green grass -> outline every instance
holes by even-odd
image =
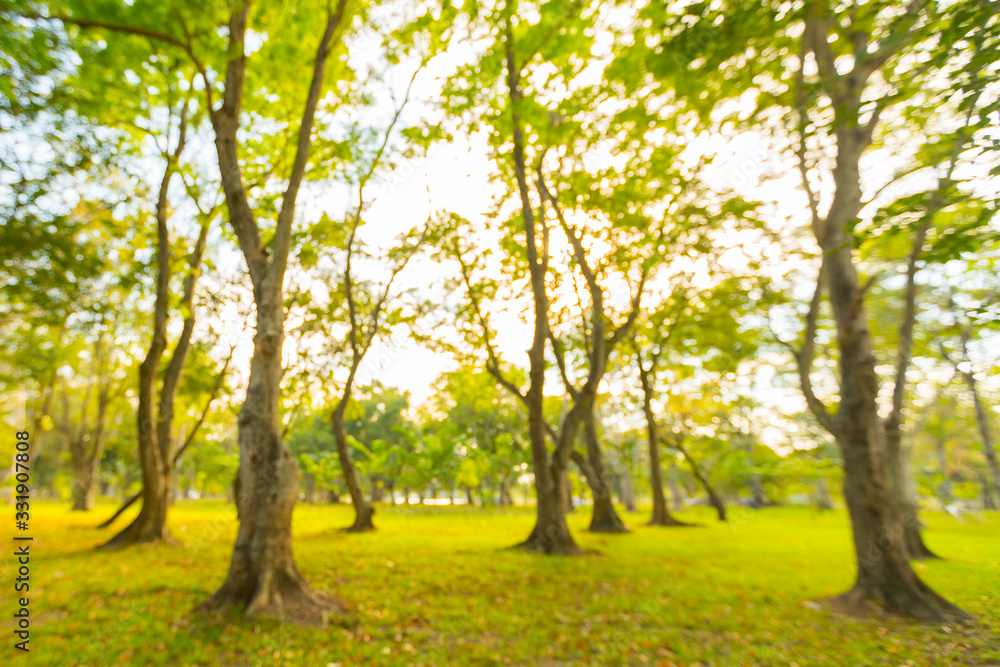
[[[980,618],[974,625],[954,628],[892,620],[856,620],[805,607],[802,602],[842,592],[852,584],[853,569],[845,514],[802,509],[734,510],[729,526],[715,522],[706,510],[684,513],[706,525],[696,530],[641,527],[646,514],[626,515],[632,534],[603,536],[585,533],[589,509],[578,510],[570,521],[580,544],[600,554],[575,559],[534,556],[502,548],[524,538],[532,525],[532,510],[378,509],[376,534],[346,535],[335,529],[350,524],[351,507],[299,506],[294,517],[295,553],[300,568],[314,587],[349,600],[355,607],[353,622],[322,628],[284,626],[272,621],[213,621],[190,612],[222,583],[236,529],[233,508],[215,503],[182,504],[172,509],[170,524],[185,546],[139,547],[111,554],[90,551],[112,533],[92,528],[114,509],[108,504],[85,514],[67,512],[63,505],[32,503],[31,654],[12,650],[14,555],[0,558],[4,647],[0,647],[0,662],[15,665],[329,665],[645,664],[764,665],[967,665],[1000,664],[1000,515],[958,520],[928,511],[926,541],[948,560],[915,565],[919,573],[937,591]],[[13,507],[0,532],[3,545],[12,545]]]

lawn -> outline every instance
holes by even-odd
[[[233,507],[204,501],[173,507],[170,524],[185,545],[134,548],[111,554],[90,550],[112,533],[92,528],[115,509],[107,504],[85,514],[68,512],[64,505],[33,502],[31,520],[31,653],[13,650],[15,556],[0,559],[5,645],[0,662],[16,665],[345,665],[632,664],[775,665],[1000,665],[1000,515],[961,518],[927,512],[926,542],[948,560],[915,565],[927,583],[980,619],[971,626],[949,627],[896,620],[844,618],[804,603],[847,590],[853,574],[846,514],[797,508],[734,510],[729,524],[719,524],[702,508],[683,515],[706,524],[702,529],[666,529],[641,526],[646,514],[626,515],[632,534],[605,536],[585,533],[589,509],[578,509],[571,521],[579,543],[598,554],[576,558],[541,557],[503,549],[526,535],[532,524],[531,509],[378,509],[376,533],[347,535],[336,528],[350,524],[351,507],[299,505],[294,518],[296,560],[313,587],[336,594],[355,605],[353,615],[325,628],[286,626],[273,621],[211,620],[190,612],[223,581],[236,528]],[[12,545],[13,507],[0,539]]]

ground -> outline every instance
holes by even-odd
[[[314,587],[349,600],[356,611],[324,628],[285,626],[273,621],[215,620],[192,615],[191,610],[222,583],[237,526],[232,506],[206,502],[180,504],[171,510],[170,527],[185,545],[138,547],[115,553],[91,551],[112,533],[93,529],[115,509],[109,503],[87,513],[69,513],[66,506],[35,501],[31,507],[30,654],[13,650],[15,556],[0,558],[0,626],[7,645],[0,647],[0,662],[13,665],[481,665],[504,664],[575,665],[816,665],[1000,665],[1000,515],[959,518],[926,512],[928,545],[948,560],[916,564],[919,574],[940,593],[980,618],[974,625],[959,628],[882,619],[860,620],[835,616],[807,602],[847,590],[853,579],[846,514],[799,508],[735,509],[729,525],[716,523],[705,508],[680,514],[706,526],[689,529],[643,527],[647,514],[622,514],[633,530],[625,535],[594,535],[584,532],[589,518],[586,507],[572,515],[571,525],[581,546],[598,554],[574,558],[545,557],[502,548],[525,538],[533,523],[530,509],[379,509],[376,533],[346,534],[337,529],[351,523],[351,507],[298,505],[294,518],[295,552],[299,567]],[[13,508],[0,528],[2,544],[12,545]]]

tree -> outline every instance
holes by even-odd
[[[366,465],[371,491],[372,502],[381,501],[381,492],[386,489],[392,497],[397,481],[392,473],[397,467],[398,453],[405,445],[406,433],[416,427],[404,415],[409,406],[409,392],[401,392],[391,387],[385,387],[374,381],[370,386],[361,388],[361,395],[356,402],[360,410],[345,421],[345,429],[348,435],[361,445],[362,454],[367,460]]]
[[[453,427],[454,436],[466,450],[465,457],[483,456],[476,466],[476,472],[491,497],[495,494],[499,506],[511,505],[511,484],[518,474],[520,465],[526,462],[526,450],[518,437],[525,429],[525,420],[513,397],[506,395],[493,376],[472,366],[462,366],[455,370],[442,374],[437,381],[432,406],[435,413],[434,422]],[[487,505],[488,499],[481,494],[482,503]]]
[[[516,185],[516,198],[520,219],[515,244],[510,245],[521,269],[527,268],[532,301],[533,331],[529,352],[528,385],[524,392],[503,375],[498,358],[490,342],[488,315],[479,308],[479,296],[471,281],[471,268],[463,259],[465,250],[456,239],[451,250],[462,265],[462,278],[475,311],[471,318],[483,327],[482,335],[490,360],[486,367],[505,388],[520,399],[526,408],[537,504],[535,526],[520,547],[540,553],[569,555],[581,553],[566,524],[568,485],[566,473],[576,439],[576,430],[586,406],[578,402],[568,428],[562,431],[551,457],[546,444],[548,436],[544,412],[545,354],[549,331],[549,298],[546,287],[549,259],[548,245],[549,229],[544,218],[536,216],[531,198],[525,130],[525,114],[529,112],[524,93],[526,64],[543,49],[549,49],[542,57],[550,56],[554,40],[550,39],[579,9],[571,4],[557,0],[537,7],[541,20],[534,25],[515,28],[518,11],[515,2],[507,1],[491,17],[474,12],[473,18],[486,23],[497,36],[486,55],[474,66],[462,68],[444,94],[454,117],[477,107],[486,107],[489,120],[495,124],[494,138],[511,160],[500,163]],[[596,389],[596,384],[591,380],[585,390],[588,395]],[[539,108],[531,106],[530,112],[536,116]]]
[[[142,507],[138,516],[125,528],[103,545],[104,548],[118,548],[138,543],[160,542],[170,539],[166,521],[169,497],[176,460],[173,428],[175,400],[191,346],[195,323],[195,292],[207,243],[209,228],[217,207],[202,208],[196,192],[192,192],[192,202],[198,210],[199,231],[188,258],[178,310],[183,314],[182,330],[174,346],[164,372],[160,379],[160,364],[167,347],[167,329],[169,316],[173,257],[168,223],[169,189],[187,141],[190,98],[185,96],[178,111],[170,107],[165,138],[168,143],[176,113],[177,140],[173,148],[166,147],[163,152],[165,166],[158,190],[155,208],[157,247],[156,292],[154,306],[152,339],[145,357],[139,367],[137,425],[139,457],[143,474]]]
[[[537,185],[541,202],[549,204],[572,246],[575,263],[583,276],[590,299],[590,322],[583,322],[584,333],[581,337],[586,370],[583,383],[577,385],[571,377],[564,343],[558,339],[550,326],[548,334],[566,392],[572,400],[572,406],[561,421],[560,433],[578,431],[582,424],[588,464],[585,474],[594,496],[594,506],[590,528],[592,532],[627,532],[627,528],[615,511],[611,499],[611,485],[597,431],[594,414],[598,388],[606,371],[609,357],[615,348],[627,335],[639,314],[642,296],[649,273],[649,263],[637,262],[642,266],[637,284],[632,290],[628,311],[623,321],[617,326],[610,324],[605,302],[605,295],[589,259],[579,232],[568,223],[557,198],[545,185],[542,171],[543,153],[537,169]],[[655,238],[651,247],[656,248],[662,239],[662,233]]]
[[[154,472],[168,483],[162,486],[157,485],[154,492],[159,494],[151,505],[158,507],[162,505],[162,512],[149,512],[145,521],[140,521],[138,517],[125,529],[102,547],[115,548],[131,543],[163,541],[170,538],[165,523],[167,509],[170,503],[175,481],[175,475],[183,455],[195,440],[222,389],[235,348],[234,346],[213,379],[209,375],[210,385],[202,388],[207,395],[204,399],[204,405],[194,422],[181,431],[181,440],[179,446],[174,446],[172,431],[173,414],[175,406],[171,406],[171,416],[168,434],[171,439],[165,452],[161,450],[144,463],[140,450],[140,470],[145,477],[150,463],[155,464]],[[130,507],[141,499],[145,502],[145,497],[151,495],[143,476],[141,490],[127,498],[115,513],[99,525],[99,529],[108,528]],[[163,384],[175,394],[183,390],[184,379],[191,383],[193,373],[189,372],[177,379],[175,388],[168,383]],[[178,347],[185,338],[190,336],[187,321],[194,318],[190,315],[185,321]],[[167,374],[169,378],[174,365],[168,366]],[[215,371],[214,367],[205,370]]]
[[[307,478],[305,495],[307,502],[313,502],[316,488],[337,494],[342,488],[342,474],[340,468],[336,442],[328,418],[322,412],[300,418],[290,430],[288,437],[290,448],[295,452]]]
[[[775,297],[759,287],[766,284],[762,277],[716,276],[717,284],[700,291],[689,288],[687,276],[682,274],[675,283],[671,292],[658,307],[643,318],[631,340],[629,359],[633,357],[637,368],[650,460],[650,476],[653,498],[653,512],[650,525],[669,526],[686,526],[670,514],[663,489],[663,478],[660,445],[664,443],[681,453],[716,508],[720,520],[726,520],[722,499],[712,487],[692,453],[682,445],[688,426],[682,423],[690,409],[669,403],[674,394],[697,396],[705,389],[711,392],[719,390],[705,387],[698,389],[668,386],[668,399],[662,400],[657,396],[669,373],[676,385],[694,372],[713,372],[726,377],[735,377],[740,365],[758,351],[760,333],[745,323],[749,316],[765,309],[774,302]],[[714,379],[706,384],[718,386],[723,381]],[[657,413],[665,411],[667,420]]]
[[[73,357],[65,360],[75,362],[71,374],[61,374],[59,386],[61,410],[52,410],[52,417],[68,451],[73,475],[72,509],[76,511],[89,511],[94,506],[99,464],[106,444],[116,427],[123,407],[121,400],[128,371],[119,349],[112,345],[113,340],[120,346],[124,337],[118,338],[125,324],[123,314],[103,305],[96,305],[75,328],[82,339],[93,347],[76,344]]]
[[[899,55],[926,37],[925,8],[920,2],[884,11],[875,7],[863,17],[818,5],[809,5],[799,19],[802,32],[795,90],[801,140],[798,156],[812,219],[812,230],[823,257],[807,318],[804,342],[798,353],[803,394],[816,419],[835,436],[844,460],[844,494],[851,517],[859,576],[851,590],[834,601],[853,609],[871,599],[893,611],[936,620],[961,620],[968,616],[928,588],[911,569],[901,537],[902,519],[886,488],[878,408],[874,350],[864,302],[868,287],[860,277],[852,234],[863,207],[860,167],[861,157],[872,142],[880,118],[893,99],[885,95],[873,103],[863,101],[876,92],[874,80],[896,81],[908,68]],[[839,402],[832,413],[813,391],[810,378],[816,322],[823,291],[828,293],[836,326],[839,361]],[[828,138],[837,145],[832,176],[834,193],[827,212],[822,215],[810,184],[805,127],[810,123],[820,123],[821,103],[831,112]],[[852,61],[843,71],[836,64],[838,57]],[[836,33],[849,34],[849,40],[835,40]],[[816,76],[807,75],[808,67],[815,67]]]
[[[902,539],[901,517],[887,490],[882,449],[883,428],[878,414],[876,361],[864,298],[870,285],[861,278],[856,248],[858,225],[864,206],[860,160],[877,136],[880,120],[908,105],[924,104],[917,92],[931,72],[953,76],[962,50],[976,51],[963,37],[994,19],[983,9],[978,22],[967,22],[978,11],[975,3],[957,3],[944,7],[922,2],[887,2],[858,8],[813,2],[794,12],[775,4],[751,14],[734,5],[696,7],[687,18],[668,17],[660,70],[695,107],[707,113],[714,103],[698,97],[691,83],[701,76],[728,97],[753,89],[760,109],[752,118],[762,118],[771,107],[793,120],[783,124],[788,136],[797,137],[795,150],[811,217],[811,230],[821,253],[821,267],[806,321],[804,344],[798,352],[802,389],[812,414],[833,434],[842,451],[845,471],[844,491],[852,522],[858,577],[852,590],[834,601],[851,609],[871,600],[895,612],[937,620],[962,620],[969,616],[930,590],[912,571]],[[813,391],[810,375],[818,313],[824,292],[829,296],[837,337],[839,403],[833,412]],[[832,195],[824,213],[814,190],[815,169],[829,175]],[[799,52],[793,69],[782,57],[756,57],[761,51],[780,46],[766,53]],[[670,56],[691,65],[680,70],[663,69]],[[954,38],[937,41],[937,30],[951,30]],[[927,58],[927,66],[914,64],[916,52]],[[722,44],[739,44],[735,49],[716,48]],[[781,81],[780,91],[769,84]]]
[[[954,327],[959,329],[958,358],[954,359],[948,352],[944,342],[940,343],[941,354],[954,365],[955,371],[965,383],[972,398],[978,428],[983,450],[989,469],[990,483],[983,484],[983,500],[985,509],[997,509],[1000,502],[1000,468],[994,446],[992,433],[987,412],[976,377],[977,371],[969,352],[969,342],[973,335],[973,322],[971,317],[961,315],[955,297],[950,294],[948,300]]]
[[[170,5],[142,2],[107,7],[96,17],[88,5],[59,8],[62,13],[42,14],[31,8],[14,8],[24,18],[118,33],[135,48],[132,57],[138,65],[164,51],[184,61],[199,83],[214,135],[217,161],[230,225],[236,237],[252,284],[256,317],[254,347],[246,397],[239,417],[240,483],[240,527],[227,577],[221,588],[199,607],[203,610],[220,610],[233,605],[244,606],[248,615],[293,615],[301,620],[317,622],[337,603],[311,590],[294,563],[291,545],[291,513],[298,495],[298,466],[278,432],[285,313],[283,294],[298,196],[306,174],[316,118],[328,82],[327,64],[334,50],[340,49],[352,13],[346,0],[293,14],[262,8],[255,13],[257,33],[276,37],[251,54],[247,42],[252,5],[245,2],[230,6]],[[239,136],[249,110],[277,120],[289,141],[286,148],[263,147],[260,163],[241,161],[240,149],[249,147]],[[263,163],[286,174],[284,189],[275,207],[252,196],[254,168]],[[298,80],[277,64],[276,55],[287,67],[298,68],[307,62],[312,77],[305,95],[289,82]],[[274,212],[274,226],[262,231],[260,220]],[[347,79],[347,69],[337,66],[329,69]],[[250,142],[250,152],[263,146]],[[299,105],[300,116],[288,109]],[[250,61],[263,65],[249,70]]]
[[[522,22],[513,2],[505,4],[491,19],[499,38],[473,71],[463,70],[446,92],[454,111],[478,110],[490,126],[499,166],[509,181],[517,184],[510,203],[521,211],[515,232],[513,220],[504,220],[515,243],[504,241],[503,249],[530,278],[535,330],[529,361],[529,383],[524,391],[504,376],[492,342],[488,314],[481,304],[494,290],[492,277],[484,275],[459,242],[452,246],[452,256],[458,259],[470,304],[467,312],[479,331],[475,344],[487,346],[487,369],[524,404],[528,416],[538,507],[538,523],[524,546],[547,552],[576,552],[563,523],[569,489],[564,479],[570,459],[580,467],[595,497],[592,531],[621,532],[626,528],[611,504],[611,485],[593,416],[595,396],[606,372],[609,356],[637,318],[644,287],[666,236],[679,243],[689,220],[674,215],[677,186],[685,180],[674,167],[678,150],[656,138],[655,115],[621,94],[587,84],[585,73],[606,64],[593,56],[592,29],[598,14],[571,2],[554,1],[523,6],[531,18]],[[556,429],[545,423],[543,388],[549,346],[570,402]],[[601,161],[611,145],[627,167],[593,167],[591,158]],[[583,283],[577,310],[567,317],[570,279]],[[585,438],[587,457],[575,452],[578,433]],[[553,441],[554,449],[550,459],[543,435]],[[534,171],[534,189],[528,182]]]

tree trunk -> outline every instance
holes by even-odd
[[[221,588],[202,605],[203,610],[219,610],[235,605],[245,606],[247,615],[284,616],[289,614],[302,621],[318,622],[330,604],[322,595],[311,590],[294,562],[291,540],[291,518],[299,487],[299,471],[293,456],[279,436],[278,403],[282,373],[283,305],[280,299],[261,300],[259,287],[256,292],[257,324],[247,394],[239,415],[239,490],[237,496],[240,525],[227,577]]]
[[[900,324],[898,350],[891,411],[883,426],[885,441],[886,464],[892,499],[903,520],[904,541],[906,550],[911,559],[938,558],[925,544],[922,539],[918,505],[909,463],[909,449],[903,446],[902,414],[907,392],[907,373],[911,361],[913,345],[913,333],[916,317],[917,284],[915,279],[918,269],[918,262],[923,251],[927,234],[932,224],[934,211],[929,208],[916,232],[907,267],[907,280],[904,296],[903,316]],[[955,163],[952,159],[947,178],[949,181]],[[933,201],[940,200],[936,194]]]
[[[936,490],[939,502],[944,506],[950,503],[952,499],[951,487],[948,473],[946,457],[946,449],[947,441],[942,434],[936,439],[935,449],[938,467],[938,471],[941,476],[941,481]]]
[[[724,503],[711,486],[705,486],[706,490],[708,494],[710,503],[715,509],[717,513],[717,519],[723,522],[727,521],[726,511]]]
[[[383,489],[380,476],[372,475],[369,479],[371,491],[371,503],[382,502],[383,498]]]
[[[631,479],[631,475],[627,469],[623,469],[618,475],[618,481],[621,491],[621,501],[627,512],[634,513],[638,511],[633,487]]]
[[[171,173],[183,147],[186,112],[186,105],[182,114],[181,133],[177,148],[171,157],[161,183],[160,197],[157,204],[158,252],[158,278],[156,302],[154,310],[154,337],[139,372],[139,406],[137,412],[139,435],[139,458],[143,474],[142,507],[137,517],[125,528],[101,547],[105,549],[119,548],[138,543],[174,542],[166,524],[172,480],[182,448],[174,453],[173,416],[177,391],[184,372],[194,330],[194,295],[209,231],[210,217],[202,220],[199,234],[188,262],[189,270],[184,282],[181,307],[186,313],[183,321],[182,330],[163,375],[155,418],[153,406],[159,363],[166,346],[166,325],[169,296],[170,256],[166,208],[166,197]],[[206,412],[219,389],[225,372],[225,368],[211,393]],[[193,430],[184,446],[191,442],[205,415]]]
[[[103,345],[99,337],[96,349],[97,381],[100,386],[97,404],[97,413],[93,426],[88,429],[86,422],[82,424],[76,436],[70,439],[69,446],[74,474],[74,483],[72,495],[72,511],[89,511],[93,507],[95,500],[99,464],[106,436],[106,417],[109,400],[109,389],[103,370],[104,356]],[[85,411],[90,396],[83,402]],[[64,392],[64,402],[69,400]]]
[[[596,428],[593,406],[591,405],[584,415],[584,436],[587,444],[588,460],[592,468],[594,477],[591,487],[594,494],[594,504],[592,518],[589,528],[590,532],[611,533],[625,533],[629,530],[617,513],[612,503],[611,484],[613,477],[605,466]]]
[[[566,509],[567,513],[575,513],[575,506],[573,502],[573,492],[572,483],[567,477],[566,492]]]
[[[343,476],[355,513],[355,519],[351,526],[344,529],[345,532],[361,532],[370,531],[375,529],[372,519],[375,511],[373,506],[365,497],[362,486],[351,456],[344,420],[343,412],[346,402],[342,402],[334,412],[332,419],[333,429]]]
[[[692,472],[696,479],[701,485],[707,494],[710,505],[716,510],[718,520],[723,522],[727,520],[725,505],[721,498],[710,483],[697,462],[683,447],[680,440],[684,437],[678,434],[674,440],[673,445],[684,457],[687,461]]]
[[[990,472],[992,484],[987,484],[984,488],[984,509],[997,509],[997,504],[994,499],[1000,494],[1000,464],[997,459],[985,406],[981,399],[974,373],[971,369],[961,373],[972,395],[978,425],[982,441],[984,455],[987,461]],[[966,359],[971,363],[966,352]]]
[[[157,283],[154,307],[152,339],[146,355],[139,368],[137,421],[138,455],[143,477],[142,499],[143,503],[140,513],[129,526],[102,546],[111,548],[139,542],[149,542],[167,539],[166,518],[167,505],[165,498],[170,487],[167,466],[157,441],[155,406],[155,387],[161,359],[167,344],[166,337],[171,271],[171,258],[167,214],[169,185],[180,153],[183,149],[186,125],[186,108],[185,104],[177,149],[167,157],[166,166],[160,182],[156,207],[157,249]]]
[[[316,110],[323,91],[326,61],[347,0],[340,0],[336,8],[328,7],[326,27],[316,52],[310,85],[299,127],[296,148],[269,251],[262,239],[241,173],[238,132],[246,69],[245,38],[251,5],[246,4],[229,18],[229,52],[221,105],[210,110],[220,174],[230,224],[238,240],[253,289],[256,323],[246,397],[238,418],[240,492],[238,498],[240,524],[227,577],[221,588],[199,607],[202,611],[221,611],[235,605],[245,607],[247,617],[263,615],[310,623],[322,623],[330,611],[346,609],[343,604],[312,590],[294,563],[291,535],[292,513],[298,496],[299,470],[293,455],[280,438],[280,402],[284,329],[284,280],[291,247],[296,198],[306,170]]]
[[[840,414],[838,443],[843,453],[845,470],[844,495],[850,512],[858,571],[856,582],[848,592],[834,599],[835,603],[857,610],[869,599],[892,611],[930,620],[967,620],[968,615],[939,596],[920,580],[909,565],[904,538],[904,524],[892,503],[885,485],[881,458],[878,454],[878,423],[875,411],[875,392],[874,363],[868,368],[848,369]],[[860,389],[869,387],[870,406],[861,406],[850,390],[852,386]],[[867,423],[850,420],[845,415],[861,412],[866,407],[868,414]]]
[[[502,507],[514,505],[513,504],[511,495],[510,482],[507,477],[503,477],[500,481],[498,505]]]
[[[668,481],[672,499],[675,509],[685,507],[685,497],[681,490],[679,482],[679,472],[677,468],[676,459],[671,456],[670,467],[670,475]]]
[[[125,499],[123,503],[109,519],[108,519],[96,527],[99,529],[106,528],[110,526],[126,511],[136,502],[142,497],[142,491],[139,492]]]
[[[902,521],[904,545],[909,558],[916,560],[940,558],[928,548],[922,539],[918,505],[912,485],[908,479],[910,475],[908,468],[909,450],[901,445],[901,430],[886,428],[885,437],[886,464],[888,471],[889,489]]]
[[[883,454],[884,426],[878,414],[876,360],[864,302],[868,286],[861,284],[855,264],[852,231],[863,208],[859,163],[866,148],[870,145],[879,116],[876,112],[863,122],[862,101],[870,78],[882,65],[870,66],[875,56],[858,59],[850,72],[836,72],[827,17],[809,16],[803,36],[804,44],[815,56],[823,91],[832,103],[836,154],[833,172],[834,194],[825,218],[820,216],[812,190],[807,190],[812,216],[812,229],[822,253],[822,262],[807,320],[805,342],[798,355],[800,379],[807,404],[820,423],[835,437],[842,454],[844,473],[844,495],[850,515],[858,573],[853,589],[833,600],[834,606],[857,610],[870,600],[890,611],[935,621],[966,620],[970,616],[933,592],[914,572],[907,558],[902,520],[887,488]],[[828,294],[836,329],[839,358],[839,403],[832,415],[811,389],[811,371],[818,313],[824,285]],[[808,169],[802,147],[800,169],[808,189]],[[866,53],[868,43],[857,43],[855,53]],[[800,107],[800,123],[809,122],[805,109]]]
[[[821,477],[821,478],[817,480],[815,487],[815,500],[817,509],[824,510],[832,510],[834,507],[828,485],[825,479]]]
[[[90,511],[94,504],[97,472],[96,464],[92,464],[89,460],[85,460],[74,466],[74,482],[72,494],[72,511]]]
[[[562,475],[549,473],[543,476],[550,478],[540,484],[536,483],[536,491],[538,496],[535,526],[526,540],[517,546],[530,551],[553,555],[575,555],[581,552],[570,532],[566,522],[565,487],[567,480],[564,473]],[[536,472],[536,479],[540,476]]]
[[[643,393],[643,409],[646,422],[647,438],[650,456],[650,476],[653,500],[652,517],[648,525],[652,526],[677,527],[691,525],[675,518],[669,510],[663,488],[662,463],[658,427],[652,406],[653,390],[650,378],[650,370],[645,368],[641,356],[638,360],[640,375],[640,382]],[[675,506],[680,506],[679,499],[679,491],[676,484],[676,471],[675,462],[671,461],[671,489],[673,493]]]
[[[830,424],[844,461],[844,495],[851,519],[858,572],[856,581],[851,590],[834,600],[854,610],[870,600],[895,612],[936,621],[969,619],[968,615],[938,595],[919,579],[908,563],[903,524],[886,486],[881,437],[883,429],[877,410],[878,391],[875,356],[864,305],[864,293],[853,262],[853,242],[846,232],[862,207],[858,163],[862,150],[856,128],[842,127],[837,131],[838,153],[834,175],[836,193],[819,239],[824,255],[821,276],[825,275],[835,322],[840,360],[840,402]],[[860,92],[847,101],[853,109],[860,105]]]
[[[850,513],[858,570],[857,579],[852,589],[834,600],[855,609],[870,599],[895,612],[933,620],[963,620],[969,616],[936,594],[918,578],[908,563],[905,536],[905,524],[914,522],[915,516],[900,517],[886,487],[880,440],[881,425],[877,412],[877,383],[874,354],[856,273],[850,255],[851,243],[844,232],[848,220],[831,219],[828,235],[833,238],[828,247],[841,249],[825,257],[830,266],[829,279],[830,295],[836,321],[840,354],[840,402],[833,424],[833,431],[844,459],[844,495]]]
[[[993,499],[990,487],[990,484],[987,477],[983,475],[979,475],[978,478],[980,483],[983,506],[984,510],[993,510],[997,509]]]
[[[504,8],[505,15],[504,38],[508,92],[512,121],[512,154],[525,230],[527,256],[533,300],[534,328],[532,342],[529,352],[529,387],[524,400],[528,409],[528,426],[537,501],[535,526],[520,547],[533,552],[564,555],[577,554],[581,552],[570,532],[566,520],[566,503],[567,469],[574,438],[557,445],[550,460],[546,443],[547,434],[543,407],[544,403],[545,351],[548,332],[548,301],[545,284],[546,262],[539,254],[534,213],[530,199],[526,173],[523,135],[520,114],[521,91],[520,86],[521,67],[515,63],[511,8],[509,2]],[[545,225],[544,218],[537,223]]]

